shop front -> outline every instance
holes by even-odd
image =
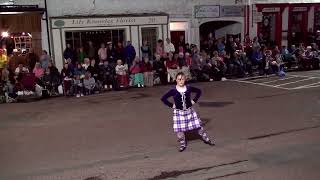
[[[110,16],[106,17],[98,16],[100,17],[55,17],[51,18],[51,35],[54,59],[55,59],[55,63],[58,68],[62,68],[64,60],[63,57],[63,52],[66,47],[66,44],[70,44],[75,50],[81,47],[86,47],[89,41],[93,42],[95,47],[98,48],[101,43],[113,42],[115,44],[119,42],[125,44],[126,41],[131,41],[136,51],[137,55],[140,55],[140,48],[144,40],[147,40],[152,51],[155,47],[157,39],[166,39],[168,36],[168,15],[164,14],[144,14],[142,15]]]
[[[37,7],[39,5],[0,5],[0,29],[1,35],[0,33],[1,39],[0,37],[1,48],[4,48],[9,55],[13,52],[13,49],[17,49],[20,52],[24,54],[30,51],[30,49],[34,49],[35,52],[40,54],[42,49],[42,38],[41,36],[42,30],[41,26],[42,16],[45,10],[45,9]]]
[[[284,10],[285,6],[281,5],[272,4],[268,4],[266,5],[257,5],[257,10],[262,13],[262,21],[258,23],[258,32],[257,34],[263,37],[266,41],[266,45],[269,46],[276,45],[280,46],[281,45],[282,27],[282,14]]]

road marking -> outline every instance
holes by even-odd
[[[262,82],[266,84],[275,82],[280,81],[282,81],[290,79],[296,78],[298,77],[286,77],[288,78],[284,78],[271,81],[264,82]]]
[[[275,86],[262,83],[257,83],[249,81],[234,80],[229,80],[231,81],[243,83],[250,84],[258,85],[263,86],[275,88],[289,90],[291,90],[291,88],[277,87]]]
[[[299,82],[311,80],[316,78],[312,77],[309,77],[309,78],[296,81],[286,83],[278,85],[273,86],[276,87],[278,87],[291,84],[298,83]]]
[[[320,85],[320,81],[315,83],[314,83],[301,86],[293,88],[294,89],[300,89],[312,87],[319,87]]]

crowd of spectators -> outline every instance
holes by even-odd
[[[88,42],[87,47],[80,47],[74,48],[67,44],[63,54],[65,61],[63,69],[59,71],[55,66],[47,52],[45,51],[39,56],[31,50],[23,56],[18,50],[14,50],[13,55],[7,55],[5,49],[0,49],[0,73],[1,71],[0,96],[7,100],[14,99],[19,95],[19,91],[24,91],[24,77],[28,76],[32,76],[36,86],[41,89],[44,94],[49,95],[56,95],[61,94],[79,97],[109,90],[119,90],[131,87],[141,88],[169,84],[173,82],[177,73],[182,72],[186,74],[188,81],[223,81],[229,78],[233,78],[258,75],[278,74],[289,68],[298,68],[302,70],[319,69],[319,58],[320,56],[317,42],[313,42],[307,46],[303,44],[293,45],[289,48],[284,46],[280,48],[277,46],[266,46],[266,41],[261,37],[255,37],[252,41],[247,34],[243,41],[238,38],[231,37],[216,39],[210,33],[208,37],[201,45],[200,48],[193,44],[189,45],[182,36],[179,42],[173,44],[168,37],[166,40],[158,40],[154,50],[151,49],[148,41],[144,41],[141,47],[141,57],[137,56],[135,49],[129,40],[124,46],[121,42],[115,43],[109,42],[100,44],[98,49],[92,42]]]

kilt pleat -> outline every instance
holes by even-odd
[[[194,110],[193,108],[188,108],[190,109],[184,110],[174,109],[173,114],[173,126],[174,132],[184,132],[200,128],[201,126],[200,121],[201,123],[201,121],[197,114]]]

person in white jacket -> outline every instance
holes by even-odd
[[[169,38],[168,37],[164,43],[164,50],[166,54],[167,52],[167,54],[171,52],[172,53],[176,52],[175,51],[175,48],[173,44]]]

